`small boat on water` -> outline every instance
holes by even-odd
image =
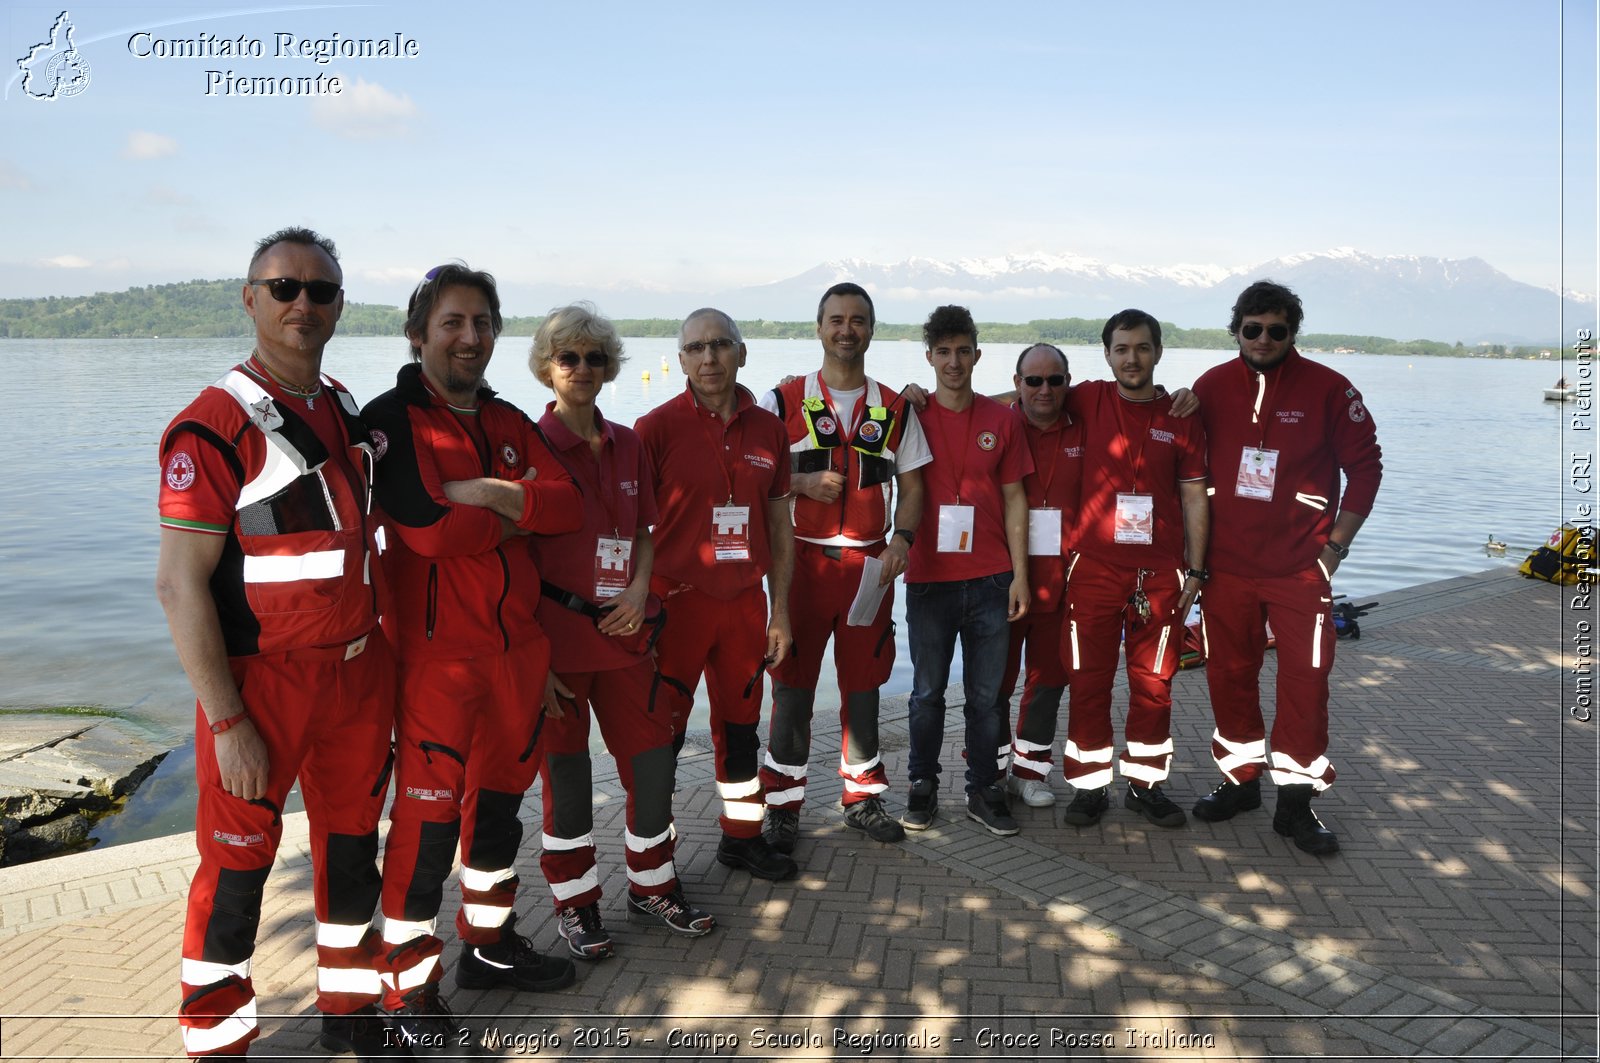
[[[1558,379],[1554,387],[1543,390],[1544,401],[1553,402],[1563,402],[1571,400],[1576,394],[1576,388],[1569,386],[1564,376]]]

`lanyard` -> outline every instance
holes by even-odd
[[[1143,467],[1142,456],[1150,434],[1149,429],[1153,425],[1154,411],[1153,407],[1147,403],[1142,405],[1150,414],[1150,419],[1145,423],[1139,446],[1132,454],[1130,463],[1133,480],[1132,493],[1138,493]],[[1128,434],[1124,418],[1123,405],[1137,400],[1125,400],[1118,391],[1113,391],[1111,395],[1119,426],[1119,431],[1126,442]]]
[[[1061,442],[1059,438],[1063,428],[1062,421],[1058,418],[1057,423],[1047,430],[1040,430],[1041,443],[1053,436],[1058,438],[1046,448],[1052,457],[1047,471],[1036,470],[1036,475],[1041,485],[1041,502],[1047,507],[1050,503],[1050,492],[1061,453]]]
[[[718,458],[718,468],[722,471],[727,490],[727,505],[732,505],[734,501],[734,476],[727,457],[727,442],[734,422],[724,422],[718,415],[701,406],[691,398],[694,405],[700,428]],[[717,439],[706,422],[714,419],[722,428],[722,440]],[[737,421],[737,406],[734,413]]]
[[[969,443],[970,429],[976,404],[975,396],[964,412],[963,428],[958,436],[957,447],[952,449],[948,436],[947,421],[954,420],[957,415],[938,404],[936,397],[931,401],[931,405],[939,405],[940,413],[938,418],[940,439],[947,454],[954,454],[957,449],[960,454],[960,463],[956,470],[955,489],[955,504],[961,505],[961,488],[963,484],[969,453],[966,448]]]

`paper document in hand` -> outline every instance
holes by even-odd
[[[880,583],[883,565],[879,558],[869,557],[864,560],[860,587],[847,615],[847,626],[869,626],[875,619],[888,586]]]

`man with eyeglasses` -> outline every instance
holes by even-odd
[[[483,381],[503,325],[497,288],[492,275],[453,262],[430,270],[411,295],[404,327],[411,359],[398,370],[396,386],[370,402],[362,412],[380,445],[375,492],[394,532],[384,559],[396,600],[383,621],[397,648],[400,663],[394,800],[384,854],[384,1004],[402,1041],[419,1052],[432,1045],[460,1046],[461,1029],[440,992],[444,944],[435,929],[444,887],[459,843],[461,905],[455,920],[462,947],[454,971],[458,987],[550,991],[573,983],[576,969],[569,959],[539,954],[515,928],[516,856],[522,837],[520,806],[540,767],[541,704],[551,656],[550,643],[535,616],[541,580],[526,537],[570,531],[578,526],[581,500],[577,487],[526,413],[497,396]]]
[[[795,648],[774,671],[773,709],[768,748],[761,773],[767,808],[765,836],[774,850],[793,853],[805,797],[814,703],[823,652],[832,638],[840,695],[842,803],[847,825],[884,844],[904,840],[904,829],[881,804],[889,783],[880,755],[878,729],[879,689],[891,674],[895,655],[892,620],[893,580],[904,572],[922,515],[922,467],[933,459],[915,415],[900,396],[866,375],[865,360],[876,321],[870,294],[852,282],[841,282],[824,291],[817,310],[817,332],[824,351],[821,369],[764,394],[760,403],[785,423],[792,471],[795,574],[789,609]],[[848,621],[868,563],[879,570],[875,585],[885,591],[880,602],[859,625]]]
[[[721,310],[703,308],[690,314],[680,327],[679,361],[687,383],[683,393],[639,419],[635,426],[654,474],[659,518],[652,531],[655,551],[650,589],[665,601],[670,617],[657,646],[657,668],[672,721],[675,756],[681,751],[696,688],[706,675],[722,835],[716,856],[720,863],[768,880],[789,879],[798,871],[793,858],[772,848],[762,834],[764,804],[759,771],[759,727],[766,669],[780,667],[793,643],[787,610],[794,551],[789,509],[790,477],[787,434],[782,423],[736,380],[748,354],[735,321]],[[770,584],[770,603],[762,588],[763,576]]]
[[[196,843],[201,859],[191,881],[182,950],[179,1025],[189,1056],[242,1056],[258,1033],[251,964],[265,886],[281,837],[283,803],[299,781],[310,825],[321,1044],[366,1058],[391,1054],[376,1006],[382,989],[377,968],[382,946],[369,922],[380,895],[376,830],[388,781],[387,757],[394,718],[393,656],[377,621],[384,604],[376,564],[376,522],[369,511],[372,447],[353,398],[322,370],[323,353],[343,310],[342,274],[333,243],[306,228],[275,231],[255,246],[241,300],[255,327],[255,350],[178,414],[163,434],[157,589],[180,661],[196,693]]]
[[[1127,783],[1122,804],[1156,826],[1173,829],[1186,823],[1184,811],[1163,792],[1173,750],[1170,727],[1172,681],[1180,658],[1187,614],[1206,579],[1207,533],[1205,435],[1198,421],[1172,414],[1173,399],[1159,394],[1153,373],[1163,354],[1160,321],[1142,310],[1127,309],[1111,317],[1101,331],[1105,356],[1115,380],[1081,383],[1072,395],[1072,412],[1083,424],[1084,438],[1098,442],[1086,450],[1073,554],[1067,568],[1068,596],[1062,651],[1070,667],[1070,711],[1061,772],[1077,791],[1061,817],[1077,827],[1096,823],[1109,807],[1115,747],[1112,719],[1112,690],[1119,659],[1125,653],[1129,695],[1124,748],[1115,766]]]
[[[1025,349],[1019,356],[1013,380],[1034,469],[1022,481],[1028,504],[1028,580],[1031,596],[1027,614],[1010,627],[1009,644],[996,710],[1002,725],[1000,759],[1010,758],[1007,788],[1029,807],[1049,807],[1056,799],[1048,784],[1060,705],[1069,677],[1061,656],[1061,629],[1065,591],[1065,561],[1077,512],[1084,454],[1083,425],[1067,412],[1071,375],[1066,354],[1053,345],[1041,342]],[[1026,675],[1013,738],[1010,728],[1010,702],[1022,665],[1026,646]]]
[[[1268,770],[1278,789],[1273,828],[1307,853],[1326,856],[1339,850],[1337,836],[1320,822],[1310,802],[1333,782],[1336,773],[1328,758],[1328,699],[1336,636],[1331,617],[1331,580],[1374,503],[1383,472],[1373,418],[1356,388],[1340,373],[1302,356],[1293,345],[1304,315],[1300,298],[1287,287],[1262,280],[1246,288],[1232,309],[1229,331],[1239,343],[1239,357],[1209,370],[1196,382],[1209,443],[1209,462],[1215,487],[1211,502],[1213,580],[1205,588],[1202,612],[1208,654],[1207,677],[1215,723],[1212,752],[1225,781],[1195,805],[1196,817],[1215,822],[1261,807],[1260,776]],[[1266,646],[1265,623],[1271,623],[1277,656],[1276,707],[1269,760],[1258,683]]]

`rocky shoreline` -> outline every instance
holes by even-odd
[[[115,717],[43,712],[39,713],[7,713],[0,717],[0,867],[24,863],[76,848],[87,842],[94,820],[119,809],[127,797],[154,771],[171,750],[155,743],[135,726]]]

